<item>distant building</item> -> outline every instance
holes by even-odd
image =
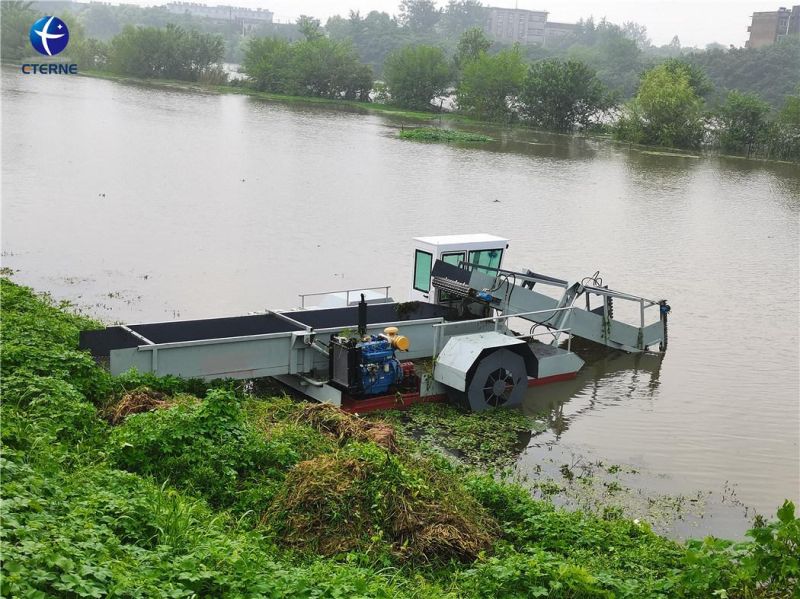
[[[745,45],[749,48],[758,48],[770,45],[788,35],[800,35],[800,5],[794,5],[791,10],[781,6],[777,11],[753,13],[751,24],[748,28],[750,35]]]
[[[512,9],[489,7],[489,34],[498,41],[513,43],[517,42],[524,45],[533,44],[544,44],[545,38],[545,25],[547,18],[547,12],[518,9]]]
[[[273,22],[273,13],[266,9],[257,8],[255,9],[223,5],[211,6],[199,3],[187,2],[170,2],[163,6],[167,11],[174,14],[186,14],[223,21],[230,21],[240,23],[244,25],[269,24]]]
[[[529,45],[536,44],[545,45],[547,40],[565,36],[575,32],[576,25],[567,23],[547,22],[548,12],[542,11],[489,7],[488,12],[489,19],[488,26],[488,33],[495,39],[502,42]]]
[[[565,23],[549,21],[545,23],[545,44],[549,40],[560,38],[575,33],[578,25],[571,23]]]

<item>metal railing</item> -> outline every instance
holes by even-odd
[[[391,286],[377,286],[375,287],[363,287],[339,290],[313,293],[299,294],[300,300],[300,308],[305,309],[305,302],[306,298],[311,297],[345,293],[345,302],[346,306],[350,306],[350,294],[357,292],[383,290],[384,292],[384,299],[389,300],[389,290]]]
[[[539,314],[551,314],[569,311],[570,316],[575,307],[573,306],[548,309],[527,312],[498,315],[479,319],[446,322],[432,325],[434,329],[433,351],[432,356],[435,362],[444,327],[446,327],[469,324],[484,322],[494,322],[494,330],[497,331],[500,322],[515,317],[521,317]],[[538,333],[533,332],[525,335],[514,336],[518,339],[533,338],[542,335],[554,335],[554,343],[557,343],[561,333],[568,333],[568,351],[571,347],[571,338],[572,340],[571,328],[564,328],[552,330],[548,326],[548,330]]]

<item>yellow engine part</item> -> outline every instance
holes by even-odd
[[[384,334],[391,343],[393,348],[400,351],[408,351],[410,347],[410,342],[407,337],[398,334],[399,330],[398,327],[391,326],[384,329]]]

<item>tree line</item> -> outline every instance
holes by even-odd
[[[301,96],[313,96],[336,99],[368,101],[373,85],[373,76],[371,67],[361,62],[352,44],[348,41],[333,40],[325,36],[318,20],[302,16],[297,23],[304,39],[293,42],[278,38],[255,38],[248,43],[242,64],[243,69],[256,89],[273,93]]]
[[[756,93],[730,90],[721,101],[707,102],[716,90],[704,70],[694,64],[677,59],[671,59],[643,73],[636,97],[620,107],[620,113],[612,127],[613,134],[618,140],[648,145],[694,149],[705,147],[716,147],[724,152],[795,161],[800,161],[800,84],[794,94],[787,96],[781,109],[776,111]]]
[[[241,49],[245,82],[233,82],[276,94],[385,102],[409,109],[431,111],[449,98],[458,112],[475,119],[508,123],[518,122],[557,132],[591,129],[608,132],[621,141],[682,148],[717,147],[726,152],[795,160],[800,156],[797,111],[800,74],[781,71],[785,63],[800,64],[800,39],[787,39],[759,51],[712,48],[706,52],[682,54],[677,39],[667,47],[653,48],[643,27],[628,22],[621,27],[604,21],[581,20],[573,34],[546,48],[501,45],[487,37],[481,24],[485,16],[483,7],[475,0],[452,0],[441,10],[430,0],[403,0],[398,18],[374,11],[363,17],[353,12],[347,20],[333,16],[323,28],[317,19],[302,15],[293,26],[293,35],[250,36]],[[162,27],[127,24],[107,42],[87,36],[84,21],[70,14],[65,17],[71,32],[69,55],[84,68],[101,69],[122,75],[223,83],[227,78],[220,65],[226,54],[225,36],[169,23]],[[17,58],[28,52],[26,36],[19,35],[37,15],[28,2],[3,2],[3,58]],[[748,78],[776,77],[775,85],[764,85],[764,90],[787,89],[785,95],[763,98],[748,89]],[[381,60],[364,61],[364,45],[408,42],[397,47],[373,47]],[[746,70],[730,68],[729,60],[745,61]],[[438,44],[424,42],[443,34]],[[99,5],[98,11],[111,11],[114,7]],[[453,42],[452,35],[470,24]]]
[[[183,27],[172,23],[159,27],[126,25],[107,42],[87,36],[83,22],[69,12],[62,16],[70,32],[70,42],[64,54],[69,59],[78,63],[81,70],[94,69],[131,77],[173,79],[190,81],[223,82],[227,79],[221,67],[225,51],[225,42],[221,35]],[[8,1],[2,3],[2,56],[4,60],[18,60],[30,57],[32,52],[27,37],[31,24],[41,16],[33,7],[31,2]]]
[[[703,49],[683,47],[677,35],[667,45],[654,45],[648,36],[646,27],[634,22],[614,23],[589,17],[579,21],[568,35],[547,40],[546,44],[519,48],[527,62],[555,59],[579,61],[594,69],[599,81],[624,100],[636,95],[641,75],[666,59],[679,57],[705,70],[715,88],[707,100],[713,103],[722,102],[730,90],[759,93],[776,111],[800,82],[800,52],[795,48],[777,44],[758,49],[725,47],[714,42]],[[463,32],[475,27],[487,29],[490,10],[477,0],[402,0],[394,14],[380,11],[356,12],[330,17],[321,29],[330,40],[351,43],[361,62],[369,66],[376,78],[383,78],[386,58],[404,46],[421,44],[437,46],[449,55],[454,55]],[[143,7],[122,3],[118,5],[99,3],[62,3],[59,15],[68,14],[72,22],[79,23],[87,39],[107,43],[129,26],[164,28],[168,24],[221,36],[224,42],[224,61],[241,64],[250,41],[265,37],[275,37],[291,42],[304,40],[298,23],[275,23],[247,24],[169,12],[163,6]],[[3,55],[8,57],[6,38],[24,37],[26,29],[3,24]],[[513,47],[495,40],[488,53],[496,53]],[[4,20],[6,4],[15,4],[3,0]],[[44,2],[38,13],[49,8]]]

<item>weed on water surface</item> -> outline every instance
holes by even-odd
[[[454,454],[465,463],[491,468],[501,468],[513,462],[521,449],[525,447],[530,439],[532,431],[538,429],[539,423],[514,410],[502,409],[489,410],[479,413],[465,412],[447,404],[430,403],[413,405],[408,410],[385,412],[377,417],[390,423],[407,436],[414,438]]]
[[[462,131],[435,127],[419,127],[400,130],[397,136],[403,139],[407,139],[419,141],[438,142],[489,142],[494,140],[485,135]]]
[[[656,535],[647,525],[615,515],[606,519],[583,512],[558,510],[548,501],[534,499],[528,490],[452,462],[396,431],[413,432],[452,451],[475,456],[514,446],[514,435],[491,428],[522,431],[523,421],[511,411],[468,416],[440,407],[420,407],[405,416],[389,412],[382,421],[368,420],[280,397],[255,398],[243,384],[226,381],[212,384],[132,373],[113,378],[77,347],[78,331],[98,324],[67,312],[49,299],[2,278],[2,496],[0,530],[3,554],[0,593],[5,597],[459,597],[698,597],[760,598],[798,597],[800,521],[787,501],[774,522],[760,521],[742,544],[713,538],[680,544]]]

